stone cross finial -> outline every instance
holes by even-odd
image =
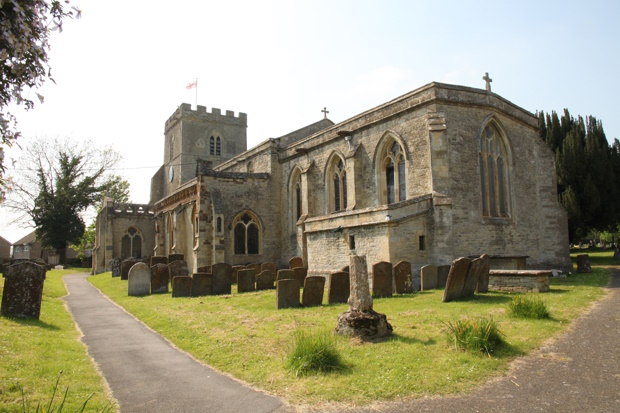
[[[324,113],[324,119],[327,119],[327,113],[329,113],[329,112],[326,108],[325,106],[324,109],[320,112]]]
[[[491,87],[490,82],[491,84],[492,80],[489,76],[488,72],[486,72],[484,77],[481,79],[485,80],[486,84],[486,90],[490,92],[491,91]]]

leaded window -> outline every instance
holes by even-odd
[[[508,199],[507,164],[507,153],[504,141],[499,131],[493,124],[489,124],[484,129],[480,138],[480,145],[479,158],[482,213],[484,217],[509,217]]]
[[[260,250],[260,229],[258,221],[254,216],[247,212],[245,212],[237,217],[234,222],[234,253],[240,255],[246,255],[259,254]]]
[[[382,156],[383,162],[382,161],[383,168],[380,175],[381,185],[384,191],[383,199],[388,205],[406,200],[406,166],[404,152],[398,142],[394,141],[386,145]]]

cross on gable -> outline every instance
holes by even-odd
[[[492,80],[489,76],[488,72],[486,72],[484,77],[481,79],[485,80],[486,84],[486,90],[490,92],[491,91],[491,87],[490,82],[491,84]]]
[[[327,119],[327,115],[329,112],[326,108],[325,106],[324,109],[320,112],[324,113],[324,119]]]

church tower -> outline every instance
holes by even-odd
[[[205,106],[197,106],[197,110],[192,110],[190,104],[184,103],[175,111],[165,124],[164,164],[152,178],[150,203],[153,203],[171,194],[186,182],[194,178],[196,173],[196,160],[200,159],[208,161],[215,166],[247,150],[247,115],[240,112],[236,117],[233,111],[227,111],[223,115],[220,109],[214,108],[208,113]]]

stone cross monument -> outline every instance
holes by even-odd
[[[486,84],[485,86],[487,91],[491,92],[491,87],[490,82],[491,84],[492,80],[489,76],[488,72],[486,72],[484,77],[481,79],[485,80]]]

